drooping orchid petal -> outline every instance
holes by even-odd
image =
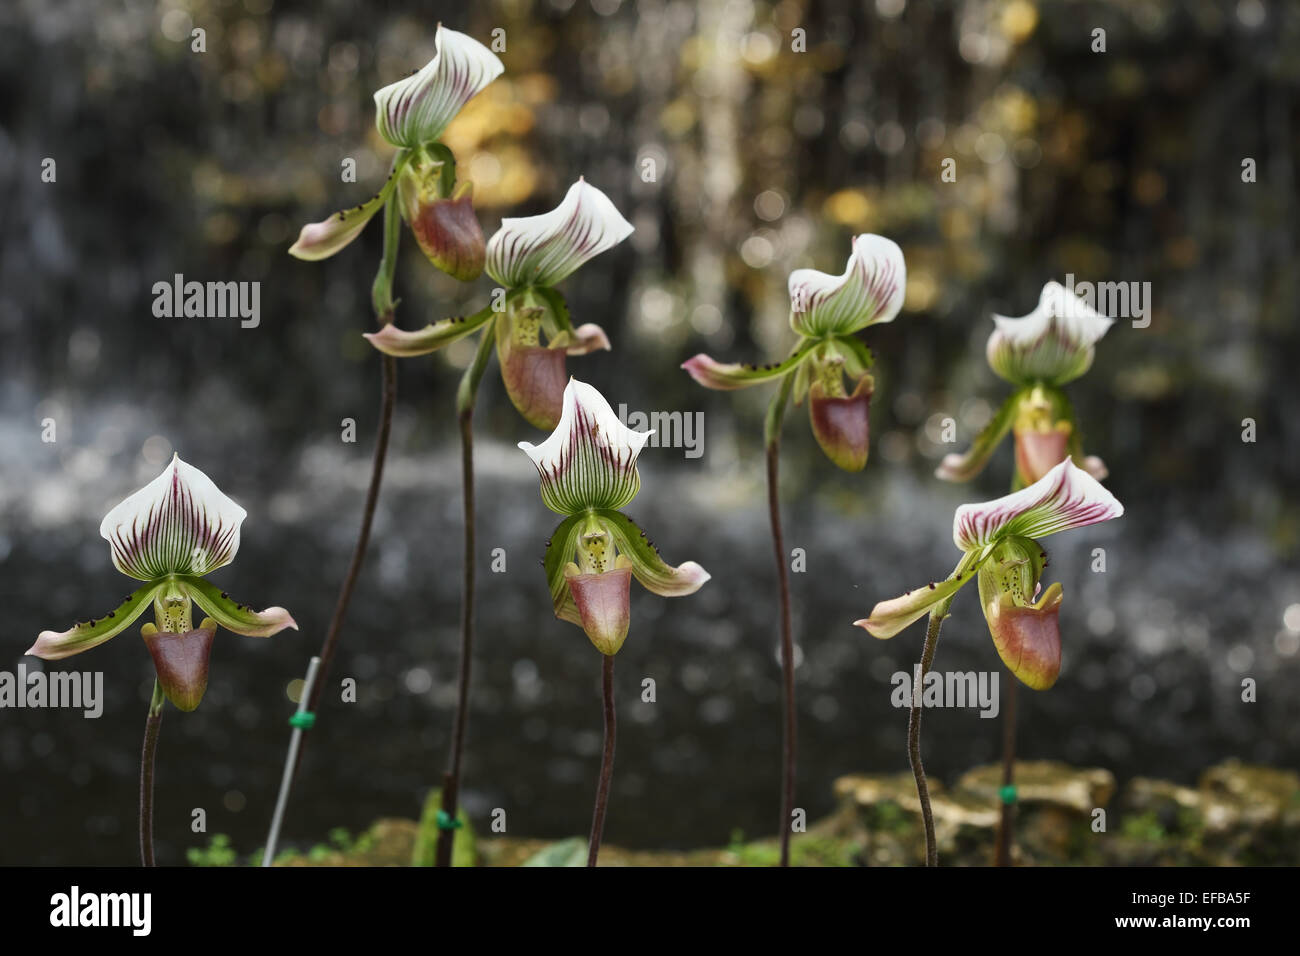
[[[111,544],[113,564],[125,575],[148,582],[172,574],[204,575],[231,562],[238,550],[240,526],[246,515],[245,510],[226,497],[204,473],[174,456],[160,476],[113,508],[102,521],[100,533]]]
[[[799,334],[812,337],[850,334],[873,324],[893,321],[902,307],[906,285],[906,269],[902,252],[897,244],[881,235],[863,234],[855,238],[845,272],[838,277],[812,269],[799,269],[789,275],[788,286],[791,302],[791,327]]]
[[[957,547],[966,553],[978,551],[1009,535],[1039,538],[1061,531],[1087,526],[1121,516],[1125,511],[1117,499],[1094,478],[1067,458],[1051,469],[1042,479],[1019,491],[989,502],[961,505],[955,513],[953,536]]]
[[[364,337],[379,351],[397,357],[411,357],[429,354],[475,332],[492,319],[496,314],[490,307],[466,317],[455,317],[444,319],[413,332],[401,330],[391,322],[375,333],[363,333]]]
[[[563,393],[563,409],[556,429],[540,446],[521,441],[518,445],[534,463],[541,478],[541,495],[546,506],[561,515],[575,515],[594,509],[619,509],[633,500],[641,485],[636,466],[636,458],[653,431],[637,432],[625,427],[603,396],[590,385],[570,379]],[[562,359],[564,352],[555,349]]]
[[[762,366],[734,363],[728,364],[720,363],[702,352],[683,363],[681,367],[686,370],[697,383],[714,390],[735,390],[778,380],[795,370],[813,355],[817,344],[810,340],[800,343],[788,358],[781,362]]]
[[[580,178],[568,191],[562,203],[554,210],[537,216],[503,219],[500,230],[487,242],[486,272],[500,285],[512,289],[534,286],[553,286],[571,274],[588,260],[626,239],[634,230],[606,195]]]
[[[987,344],[987,359],[994,371],[1006,380],[1022,385],[1040,382],[1056,386],[1072,380],[1085,373],[1092,363],[1095,345],[1115,321],[1096,312],[1080,297],[1053,280],[1043,287],[1038,305],[1031,313],[1019,318],[994,315],[996,327]]]
[[[209,617],[197,628],[181,633],[160,632],[154,624],[146,624],[142,630],[142,635],[154,661],[158,681],[167,699],[183,712],[194,711],[201,701],[208,682],[210,654],[217,624]]]
[[[620,557],[626,558],[637,581],[648,590],[660,596],[677,597],[692,594],[711,578],[710,574],[695,561],[687,561],[677,566],[671,566],[664,561],[655,547],[632,519],[618,512],[605,509],[596,513],[609,535]]]
[[[936,477],[949,481],[960,482],[969,480],[981,472],[1011,427],[1016,418],[1022,393],[1018,390],[1007,399],[972,443],[971,448],[964,454],[951,453],[945,456],[935,473]]]
[[[874,636],[881,639],[891,638],[930,612],[933,608],[952,596],[974,576],[968,569],[969,562],[959,568],[949,578],[909,592],[899,597],[880,602],[874,607],[868,618],[856,620],[854,624],[865,629]]]
[[[302,260],[315,261],[330,257],[353,241],[361,232],[369,221],[384,205],[392,188],[392,179],[380,193],[361,205],[334,213],[324,221],[303,225],[297,240],[289,250],[290,254]]]
[[[122,603],[102,617],[76,624],[65,632],[41,631],[34,644],[24,653],[48,660],[59,660],[82,652],[105,642],[123,631],[151,607],[155,598],[163,588],[163,583],[151,582],[129,595]]]
[[[191,576],[179,576],[174,580],[185,596],[193,601],[222,628],[244,636],[253,637],[269,637],[287,628],[297,630],[298,626],[287,610],[281,607],[274,606],[259,612],[248,606],[237,603],[216,586],[200,578]]]
[[[465,34],[439,26],[435,38],[436,54],[422,69],[377,91],[374,96],[377,111],[376,124],[380,135],[393,146],[411,148],[437,140],[464,105],[504,71],[503,64],[487,47]]]

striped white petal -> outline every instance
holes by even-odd
[[[386,86],[373,95],[377,110],[376,125],[383,138],[394,146],[412,148],[437,140],[464,105],[503,72],[502,62],[485,46],[466,34],[439,26],[435,37],[436,53],[426,66],[409,76]]]
[[[239,546],[240,526],[247,512],[223,494],[206,475],[176,456],[157,478],[112,509],[101,523],[100,534],[110,543],[113,563],[122,573],[141,581],[152,581],[169,574],[203,575],[232,561]]]
[[[499,231],[488,240],[486,271],[500,285],[510,289],[531,286],[553,286],[571,274],[590,259],[627,238],[634,230],[606,195],[580,178],[568,191],[562,203],[554,210],[537,216],[503,219]]]
[[[548,508],[562,515],[576,515],[591,509],[620,509],[633,500],[641,485],[635,461],[653,431],[637,432],[625,427],[603,396],[594,388],[571,378],[565,389],[560,420],[552,435],[540,445],[520,441],[518,445],[532,460],[540,475],[542,499]]]
[[[1108,330],[1115,320],[1099,314],[1083,299],[1053,280],[1043,287],[1038,305],[1030,314],[1017,318],[994,315],[995,328],[987,344],[987,357],[991,367],[1005,379],[1020,384],[1042,381],[1060,385],[1083,374],[1092,364],[1094,345]]]
[[[966,552],[979,550],[1003,538],[1015,535],[1036,539],[1061,531],[1083,527],[1121,516],[1125,511],[1116,498],[1086,471],[1067,458],[1032,485],[993,501],[959,506],[955,514],[953,536],[957,547]]]
[[[791,302],[791,325],[799,334],[816,337],[832,334],[850,334],[873,324],[893,321],[901,308],[905,293],[906,269],[902,252],[897,244],[881,235],[863,234],[854,238],[852,252],[843,276],[835,276],[811,269],[799,269],[789,275],[788,286]]]

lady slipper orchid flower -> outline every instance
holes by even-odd
[[[467,35],[438,26],[435,41],[436,53],[424,68],[375,92],[376,123],[379,134],[398,150],[392,171],[380,193],[364,203],[303,227],[290,253],[303,260],[319,260],[331,256],[355,239],[396,188],[401,215],[410,227],[422,251],[437,268],[465,282],[482,274],[485,251],[483,234],[473,210],[470,183],[456,184],[454,156],[438,139],[463,106],[504,71],[500,60],[482,44]]]
[[[543,504],[565,518],[549,540],[544,562],[556,616],[581,627],[601,654],[613,655],[621,648],[629,628],[629,587],[633,577],[647,589],[666,598],[695,593],[711,576],[692,560],[675,567],[668,565],[638,526],[620,510],[632,501],[641,487],[636,458],[653,431],[636,432],[624,426],[603,396],[592,386],[570,379],[563,393],[563,408],[557,428],[541,445],[518,443],[539,471]]]
[[[1097,313],[1081,298],[1054,281],[1044,287],[1036,310],[1017,319],[994,315],[995,329],[988,340],[987,359],[994,372],[1017,387],[964,455],[952,454],[945,457],[935,474],[944,480],[963,481],[978,475],[1008,431],[1014,434],[1016,466],[1014,487],[1021,488],[1038,480],[1063,459],[1069,457],[1099,480],[1107,476],[1105,465],[1096,456],[1084,457],[1073,409],[1060,387],[1085,373],[1093,362],[1095,343],[1103,337],[1114,321]]]
[[[123,632],[152,605],[156,621],[144,625],[141,633],[154,661],[159,683],[166,697],[183,712],[196,709],[207,686],[209,653],[218,626],[245,636],[266,637],[297,625],[286,609],[275,606],[260,612],[230,599],[227,593],[203,579],[207,574],[230,563],[237,553],[245,510],[225,496],[204,473],[176,457],[158,477],[111,510],[101,524],[100,533],[110,544],[113,563],[121,573],[145,583],[111,612],[61,632],[43,631],[26,653],[53,661],[86,651]],[[195,603],[206,615],[196,629],[192,623]]]
[[[788,287],[792,305],[790,324],[799,339],[788,358],[779,363],[759,366],[720,363],[701,352],[682,365],[698,383],[717,390],[732,390],[793,377],[793,395],[796,406],[808,398],[810,422],[817,441],[832,462],[844,470],[859,471],[865,467],[869,448],[869,406],[875,384],[869,371],[873,362],[871,352],[854,334],[871,325],[893,321],[902,307],[907,270],[898,244],[880,235],[862,234],[855,238],[844,275],[835,276],[810,269],[798,269],[789,276]]]
[[[565,358],[611,347],[607,336],[597,324],[584,324],[574,329],[563,296],[553,287],[590,259],[623,241],[634,230],[604,193],[580,179],[568,191],[559,208],[534,217],[503,219],[501,228],[486,244],[486,272],[506,291],[499,313],[492,305],[470,316],[445,319],[412,333],[391,325],[365,336],[379,351],[402,358],[427,354],[474,333],[491,322],[504,385],[515,407],[529,423],[541,429],[554,429],[560,418],[566,379]]]
[[[892,637],[951,598],[974,577],[978,577],[980,598],[992,638],[1003,663],[1020,681],[1036,691],[1051,688],[1060,673],[1061,649],[1058,616],[1063,595],[1060,583],[1052,583],[1040,597],[1041,579],[1048,557],[1036,540],[1061,531],[1088,526],[1122,516],[1124,507],[1094,478],[1066,457],[1032,485],[993,501],[959,506],[954,519],[954,541],[964,555],[949,578],[876,605],[868,618],[854,622],[879,639]]]

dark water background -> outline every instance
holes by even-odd
[[[751,361],[786,346],[784,276],[798,265],[839,272],[854,231],[881,231],[903,244],[913,285],[899,320],[867,334],[878,360],[872,462],[862,475],[840,475],[820,455],[799,412],[787,422],[783,489],[789,546],[807,549],[807,572],[792,576],[800,654],[801,804],[815,817],[831,808],[830,781],[844,772],[905,770],[905,713],[889,706],[890,677],[919,653],[920,628],[880,643],[849,625],[875,602],[948,572],[952,508],[1005,491],[1011,447],[969,488],[934,481],[941,418],[956,417],[962,447],[1005,390],[982,359],[990,313],[1024,314],[1049,277],[1152,282],[1152,326],[1118,323],[1099,345],[1094,370],[1070,387],[1090,451],[1106,458],[1124,519],[1048,540],[1052,579],[1064,583],[1065,670],[1052,692],[1022,695],[1021,753],[1184,781],[1226,756],[1300,768],[1297,695],[1298,605],[1296,201],[1300,11],[1288,3],[1041,4],[1030,31],[976,3],[889,4],[629,3],[448,6],[256,3],[203,6],[189,21],[152,4],[11,3],[0,14],[0,511],[0,669],[13,671],[36,632],[103,612],[126,591],[96,530],[105,511],[156,474],[175,449],[249,511],[238,558],[213,578],[242,602],[290,607],[302,628],[265,641],[221,634],[202,708],[163,719],[157,790],[158,859],[181,862],[194,807],[245,852],[263,843],[289,733],[287,687],[318,648],[359,519],[377,407],[378,363],[363,341],[378,229],[327,263],[300,263],[284,254],[299,225],[372,193],[389,153],[373,136],[369,92],[428,59],[436,19],[485,39],[498,24],[510,37],[499,98],[464,118],[456,145],[489,234],[501,216],[548,210],[582,172],[636,223],[637,235],[564,283],[576,319],[604,324],[616,349],[569,363],[571,371],[631,408],[704,412],[704,456],[648,448],[641,495],[629,509],[671,561],[699,560],[714,578],[696,597],[671,601],[634,591],[633,630],[619,658],[620,738],[607,840],[637,847],[690,846],[775,830],[780,742],[775,613],[759,437],[766,392],[704,393],[676,367],[696,350]],[[386,815],[412,816],[443,768],[454,696],[460,557],[459,466],[450,404],[464,351],[401,363],[399,410],[375,538],[332,677],[357,679],[355,705],[327,694],[285,833],[299,846]],[[516,441],[540,437],[517,417],[490,371],[479,412],[480,616],[465,802],[477,819],[502,806],[512,833],[554,837],[585,832],[600,754],[599,657],[577,629],[553,619],[538,558],[554,524]],[[50,669],[103,670],[107,701],[98,721],[59,710],[0,710],[0,863],[129,863],[134,859],[138,752],[153,670],[134,631]],[[151,286],[180,272],[190,279],[260,280],[262,323],[153,317]],[[943,779],[997,756],[999,722],[948,709],[926,716],[926,768]],[[398,279],[405,327],[482,306],[491,284],[458,288],[405,248]],[[987,671],[997,662],[973,593],[961,593],[940,645],[939,668]],[[808,31],[810,53],[770,55],[797,24]],[[182,39],[194,23],[208,28],[208,53],[196,56]],[[939,159],[958,158],[958,184],[938,184]],[[358,183],[337,182],[342,156],[358,158]],[[1108,29],[1108,53],[1088,52],[1092,25]],[[782,214],[767,220],[754,200],[772,190]],[[665,170],[653,185],[637,175],[647,155]],[[1242,677],[1258,681],[1258,703],[1240,703]],[[1257,159],[1258,183],[1240,182],[1244,156]],[[57,184],[39,181],[45,156],[57,158]],[[657,681],[657,703],[639,701],[642,678]],[[341,419],[356,419],[358,442],[340,441]],[[506,549],[506,573],[487,570],[496,547]],[[1243,418],[1256,419],[1258,441],[1241,442]],[[1095,547],[1106,548],[1107,572],[1089,570]],[[56,420],[57,442],[41,442],[43,419]]]

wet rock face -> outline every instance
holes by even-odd
[[[1078,769],[1059,762],[1017,762],[1016,769],[1017,796],[1015,858],[1017,864],[1053,865],[1100,862],[1092,828],[1095,809],[1104,809],[1115,791],[1115,778],[1108,771],[1096,768]],[[924,863],[924,840],[915,786],[910,772],[886,777],[860,776],[841,778],[834,787],[841,802],[841,812],[855,815],[866,832],[868,862],[874,865],[915,865]],[[1001,811],[1001,766],[991,765],[974,768],[960,778],[951,790],[932,778],[929,783],[940,861],[949,865],[988,865],[992,862]]]
[[[1014,855],[1016,865],[1294,865],[1300,861],[1300,774],[1230,761],[1205,770],[1196,788],[1149,778],[1135,778],[1126,785],[1117,806],[1111,807],[1117,784],[1109,770],[1074,767],[1054,762],[1021,762],[1016,765],[1017,792]],[[835,782],[841,817],[849,818],[866,848],[863,862],[873,865],[915,865],[923,862],[923,837],[916,794],[910,774],[883,776],[847,776]],[[948,865],[987,865],[992,861],[999,819],[1001,768],[992,764],[970,770],[949,790],[933,778],[929,782],[941,863]]]

